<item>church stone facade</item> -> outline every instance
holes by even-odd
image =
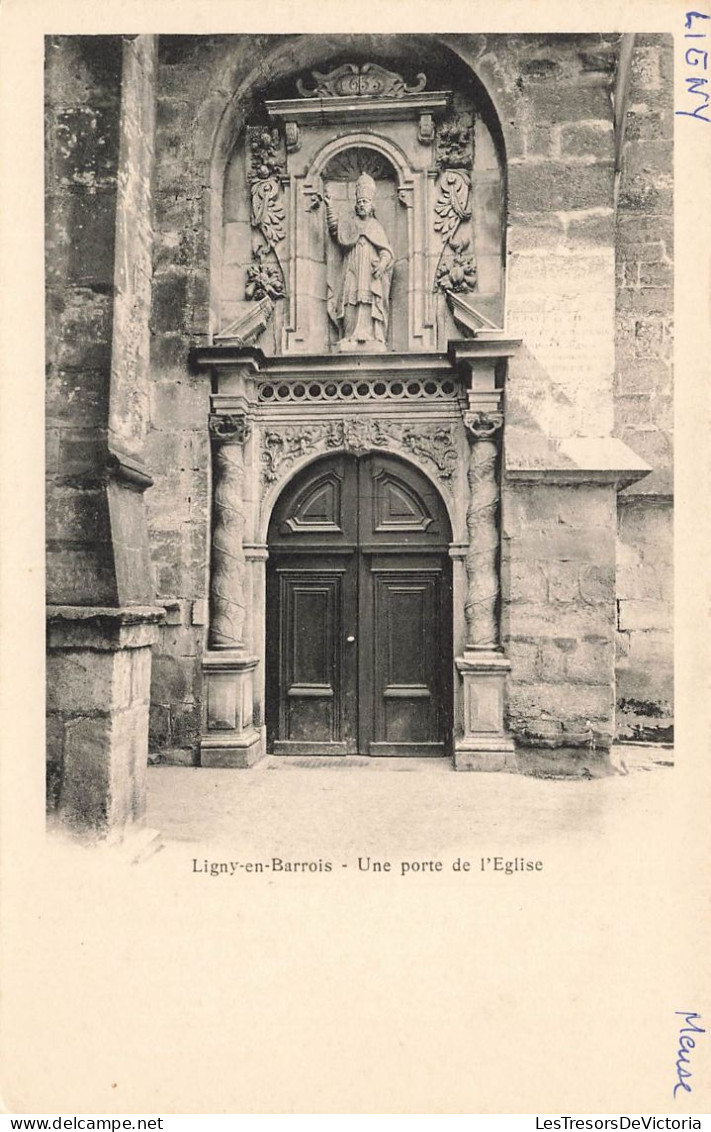
[[[246,769],[264,757],[443,757],[459,770],[577,773],[607,764],[614,739],[669,740],[671,724],[671,444],[672,178],[671,41],[660,35],[166,36],[52,37],[46,41],[47,204],[48,806],[69,827],[117,836],[141,822],[148,763]]]

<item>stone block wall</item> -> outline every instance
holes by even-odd
[[[517,484],[517,491],[506,496],[503,518],[502,583],[508,598],[503,610],[503,643],[511,664],[507,726],[519,746],[603,750],[611,744],[614,726],[615,593],[615,492],[609,485],[575,485]]]
[[[122,45],[118,37],[48,37],[46,49],[45,119],[46,123],[47,249],[46,303],[47,551],[47,594],[49,603],[112,605],[118,601],[108,504],[102,480],[108,423],[113,313],[113,292],[117,180],[119,158]]]
[[[673,402],[672,398],[673,236],[672,172],[673,168],[672,39],[665,35],[637,35],[631,61],[627,115],[616,222],[617,298],[615,394],[615,433],[649,462],[654,472],[620,494],[618,514],[618,625],[616,671],[619,738],[628,740],[671,741],[673,724],[673,648],[672,625],[673,579]]]

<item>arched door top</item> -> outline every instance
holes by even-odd
[[[272,511],[267,535],[269,548],[287,551],[316,546],[327,548],[363,546],[368,548],[397,550],[416,549],[441,551],[448,549],[452,536],[448,512],[442,497],[422,471],[406,460],[388,453],[374,452],[360,455],[343,452],[319,458],[298,472],[283,489]]]

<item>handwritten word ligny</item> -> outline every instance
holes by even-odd
[[[709,71],[709,51],[706,45],[688,45],[684,53],[684,62],[693,72],[685,78],[688,95],[702,100],[691,109],[678,109],[675,113],[679,116],[686,116],[710,123],[711,119],[709,103],[711,99],[711,95],[708,90],[709,78],[701,76],[700,71]],[[685,16],[685,27],[684,40],[708,40],[711,25],[698,21],[711,21],[711,15],[689,10]]]

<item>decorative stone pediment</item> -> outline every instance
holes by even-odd
[[[426,76],[421,73],[417,75],[417,83],[409,87],[401,76],[374,63],[357,64],[347,63],[325,74],[313,70],[312,76],[315,86],[312,90],[307,89],[303,80],[297,80],[297,89],[303,98],[361,96],[359,97],[390,96],[402,97],[406,95],[420,93],[426,87]]]

